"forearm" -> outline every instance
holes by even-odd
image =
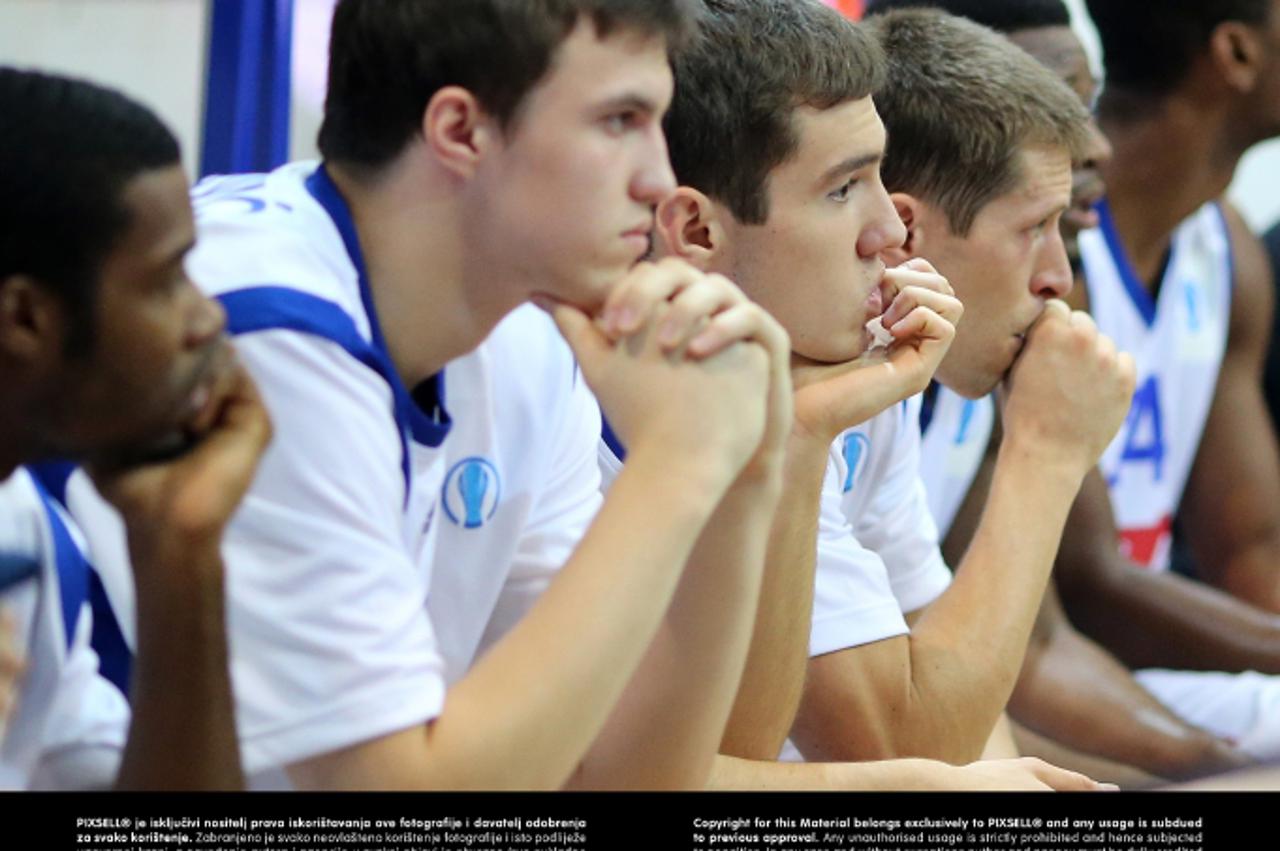
[[[574,783],[583,788],[699,788],[704,785],[739,687],[759,603],[760,583],[769,526],[781,487],[776,471],[761,479],[737,482],[724,497],[698,540],[658,635]]]
[[[1009,716],[1007,711],[1001,713],[985,745],[981,756],[981,760],[1012,759],[1021,756],[1014,738]]]
[[[1067,747],[1123,763],[1163,778],[1185,778],[1219,769],[1227,748],[1212,736],[1181,721],[1135,681],[1129,671],[1106,652],[1069,629],[1058,630],[1047,646],[1030,651],[1009,705],[1010,714],[1024,726]]]
[[[716,757],[708,788],[714,791],[922,791],[956,790],[964,786],[956,768],[942,763],[923,759],[906,759],[870,762],[797,763],[749,760],[723,755]]]
[[[1162,667],[1202,670],[1280,672],[1280,617],[1245,604],[1224,592],[1170,572],[1150,572],[1124,563],[1075,572],[1058,580],[1070,615],[1079,628],[1122,660],[1129,668]],[[1097,559],[1121,559],[1117,551],[1097,554]]]
[[[131,689],[132,723],[116,787],[124,790],[235,790],[243,786],[227,657],[222,567],[215,542],[214,546],[194,547],[182,556],[188,560],[180,576],[171,563],[146,564],[137,559],[137,652]]]
[[[1243,547],[1230,560],[1223,572],[1222,589],[1232,596],[1260,610],[1274,614],[1280,612],[1280,578],[1277,574],[1277,566],[1280,562],[1280,542],[1269,537],[1252,545]]]
[[[612,487],[602,509],[559,576],[525,618],[450,691],[445,710],[431,727],[431,755],[424,755],[423,765],[448,773],[424,779],[427,784],[443,783],[452,788],[558,788],[566,782],[599,734],[639,664],[651,648],[696,541],[728,486],[728,476],[712,475],[696,464],[675,465],[662,453],[636,449]]]
[[[923,612],[910,637],[910,710],[903,718],[917,733],[912,752],[960,762],[977,758],[1012,691],[1054,559],[1070,505],[1081,479],[1070,471],[1038,463],[1036,457],[1006,439],[995,466],[990,494],[981,522],[950,588]]]
[[[721,746],[721,753],[742,758],[769,760],[777,756],[792,725],[800,701],[808,658],[813,601],[818,519],[823,478],[828,461],[829,442],[795,435],[790,441],[783,473],[781,497],[772,519],[759,602],[747,662]]]

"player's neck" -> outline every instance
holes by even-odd
[[[390,165],[376,180],[360,179],[330,164],[330,173],[351,210],[364,259],[374,307],[392,360],[406,386],[412,387],[444,368],[446,363],[476,348],[506,311],[484,302],[485,288],[474,283],[485,276],[467,247],[466,223],[455,192],[423,172],[413,162]]]
[[[1101,109],[1101,126],[1113,146],[1114,156],[1104,171],[1112,216],[1137,275],[1150,285],[1158,272],[1177,225],[1205,203],[1222,195],[1230,184],[1236,166],[1247,145],[1231,137],[1228,107],[1204,103],[1204,98],[1178,93],[1153,104],[1148,98],[1109,92]]]
[[[14,473],[18,466],[18,459],[9,457],[9,453],[0,453],[0,483],[4,482]]]
[[[35,456],[29,432],[30,426],[17,414],[27,409],[15,396],[7,394],[5,413],[0,415],[0,482],[7,480],[21,464],[30,462]]]

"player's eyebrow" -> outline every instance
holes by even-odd
[[[880,161],[884,155],[879,152],[848,157],[825,172],[820,181],[824,185],[843,175],[855,172]]]
[[[631,111],[638,111],[652,114],[658,111],[657,103],[651,99],[642,95],[634,93],[626,93],[607,99],[597,107],[600,112]]]

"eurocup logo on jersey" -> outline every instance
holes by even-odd
[[[447,517],[455,524],[467,529],[479,528],[491,519],[496,511],[501,495],[500,475],[494,465],[486,459],[473,456],[458,462],[447,472],[442,491],[442,503]]]
[[[847,472],[843,487],[843,493],[847,493],[852,490],[862,459],[869,454],[870,446],[869,438],[860,432],[847,435],[844,439],[843,455],[847,468]]]

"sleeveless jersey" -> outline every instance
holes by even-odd
[[[1167,264],[1155,301],[1138,280],[1120,242],[1106,203],[1100,204],[1101,228],[1080,234],[1080,245],[1092,313],[1101,331],[1134,356],[1137,369],[1136,391],[1127,420],[1102,456],[1100,467],[1109,487],[1123,553],[1137,564],[1160,570],[1168,569],[1173,519],[1192,465],[1213,398],[1228,335],[1233,273],[1231,246],[1226,223],[1218,204],[1207,204],[1180,225],[1174,234]]]

